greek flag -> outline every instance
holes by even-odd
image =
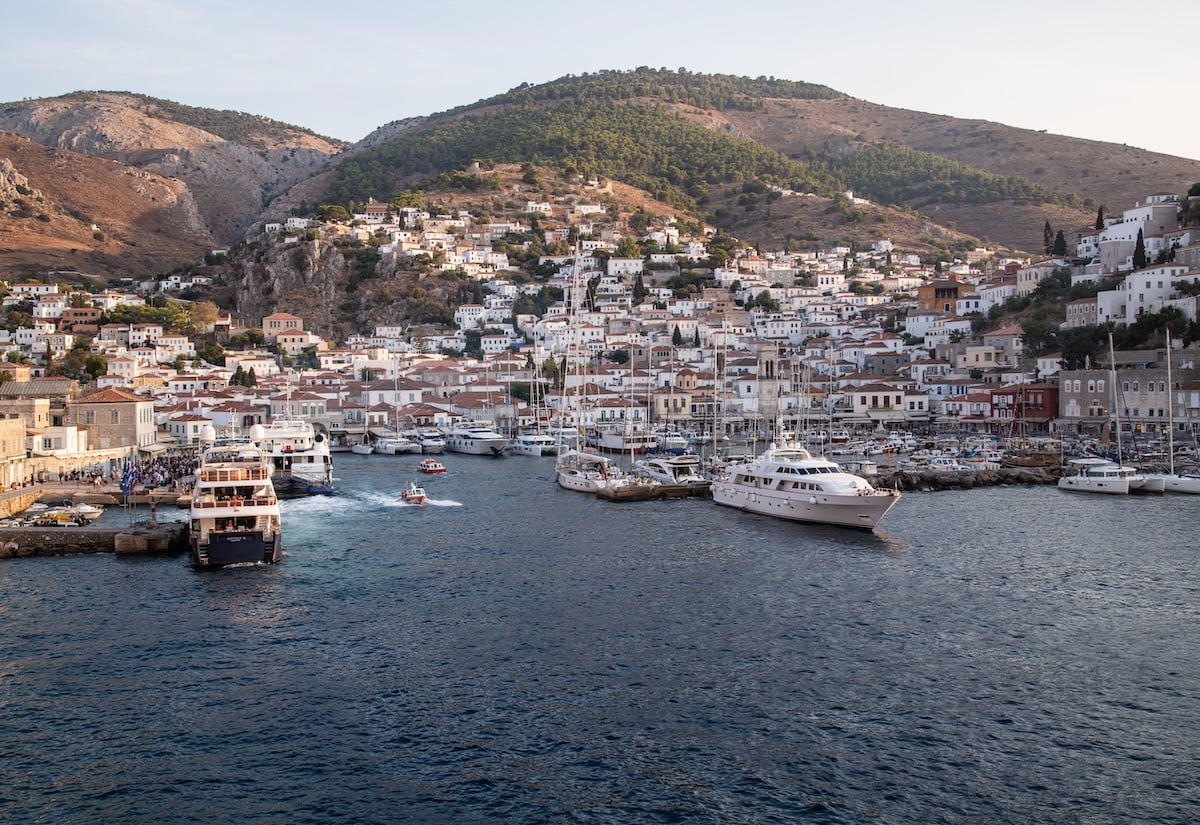
[[[138,482],[139,476],[137,469],[134,463],[127,459],[124,465],[120,486],[123,494],[128,495],[130,494]]]

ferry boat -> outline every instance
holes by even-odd
[[[499,457],[504,455],[508,445],[508,439],[498,433],[489,425],[482,423],[465,423],[452,428],[445,440],[445,448],[452,452]]]
[[[195,568],[212,569],[237,564],[278,562],[282,554],[280,509],[271,478],[271,464],[265,452],[252,439],[228,439],[220,440],[210,437],[201,452],[201,463],[196,472],[190,507],[189,541],[192,564]]]
[[[804,446],[787,441],[783,446],[772,445],[759,457],[740,464],[731,465],[710,485],[714,503],[783,519],[872,529],[901,498],[899,491],[874,488],[866,479],[848,472],[833,461],[813,456]]]
[[[333,473],[329,440],[323,433],[317,432],[312,423],[300,418],[279,417],[264,425],[257,425],[251,429],[250,436],[266,454],[272,467],[272,480],[277,493],[284,498],[307,495],[329,494],[333,493]]]

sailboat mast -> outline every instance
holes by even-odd
[[[1114,413],[1113,417],[1117,450],[1117,464],[1123,463],[1123,454],[1121,440],[1121,434],[1119,400],[1115,362],[1115,358],[1112,333],[1110,331],[1108,336],[1110,353],[1110,379],[1112,386],[1113,409]]]
[[[1168,406],[1168,451],[1169,473],[1172,477],[1175,475],[1174,460],[1173,435],[1174,426],[1173,421],[1173,402],[1174,394],[1172,376],[1172,353],[1169,327],[1166,327],[1166,336],[1167,376]]]

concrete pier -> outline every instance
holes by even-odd
[[[169,522],[160,525],[141,524],[117,527],[78,526],[22,527],[0,528],[0,559],[40,556],[57,556],[79,553],[179,553],[187,550],[187,523]],[[0,517],[6,518],[27,510],[29,506],[39,501],[52,505],[88,503],[103,506],[119,506],[124,502],[119,490],[114,495],[112,490],[97,491],[90,485],[67,483],[39,483],[0,492]],[[174,505],[178,494],[165,491],[129,497],[130,503],[145,504],[156,503],[161,508]]]
[[[128,527],[26,527],[0,528],[0,559],[7,559],[40,556],[58,556],[83,553],[148,554],[154,553],[169,554],[184,552],[187,548],[187,528],[185,523],[169,523],[155,526],[147,525],[136,525]]]

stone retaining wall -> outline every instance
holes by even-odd
[[[187,529],[185,524],[166,525],[122,528],[64,527],[34,528],[30,527],[0,528],[0,559],[19,558],[37,556],[57,556],[81,553],[177,553],[187,549]]]

